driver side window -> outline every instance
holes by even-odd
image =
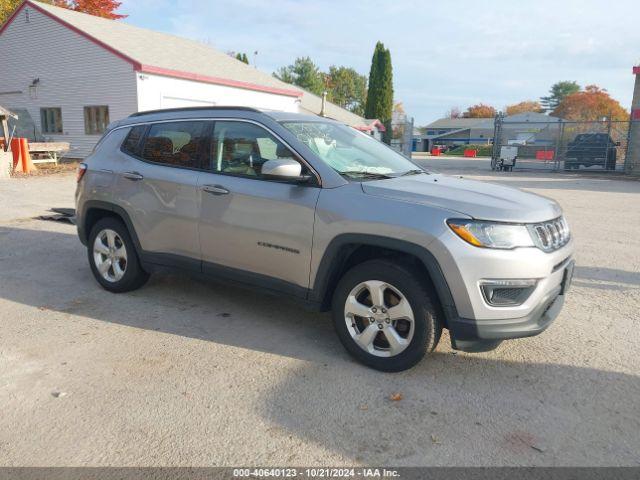
[[[266,130],[254,124],[239,121],[229,122],[221,121],[215,123],[211,142],[210,161],[210,170],[215,173],[258,178],[262,177],[262,166],[267,160],[288,159],[296,159],[295,155],[284,145]],[[303,164],[303,173],[306,168]]]

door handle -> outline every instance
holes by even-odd
[[[137,172],[123,172],[123,177],[129,180],[135,181],[139,181],[143,179],[143,175]]]
[[[210,193],[214,195],[223,195],[231,193],[225,188],[219,185],[204,185],[202,188],[205,192]]]

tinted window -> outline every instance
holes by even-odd
[[[285,159],[296,159],[289,149],[266,130],[256,125],[245,122],[216,122],[211,144],[210,165],[211,170],[222,173],[254,177],[260,177],[262,165],[268,160]],[[303,175],[308,172],[303,164]]]
[[[122,146],[122,150],[127,153],[133,155],[139,155],[140,147],[140,141],[145,130],[146,126],[141,125],[132,128],[124,141]]]
[[[183,122],[161,123],[151,125],[142,150],[142,158],[157,163],[179,167],[200,168],[200,163],[198,154],[204,132],[204,122],[198,121],[187,121]]]

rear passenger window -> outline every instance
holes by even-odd
[[[140,141],[147,126],[141,125],[140,126],[136,126],[131,129],[124,142],[123,141],[122,149],[124,152],[135,156],[139,156],[140,146]]]
[[[142,157],[146,160],[156,163],[179,167],[200,168],[199,153],[205,129],[205,123],[201,121],[186,121],[184,122],[176,122],[152,124],[146,137],[142,151]]]

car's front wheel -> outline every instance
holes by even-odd
[[[88,251],[88,258],[92,272],[97,280],[103,288],[115,293],[125,292],[137,289],[145,283],[149,276],[141,267],[136,251],[126,226],[118,219],[109,217],[98,221],[93,227],[89,236]]]
[[[338,336],[349,353],[364,364],[381,371],[401,371],[412,367],[437,346],[442,330],[442,323],[433,293],[416,269],[402,263],[389,260],[372,260],[356,266],[347,272],[339,282],[333,297],[333,320]]]

